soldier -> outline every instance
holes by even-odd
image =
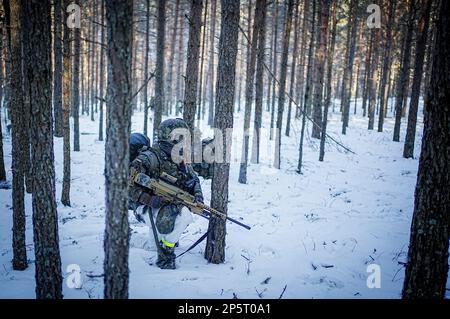
[[[150,218],[154,217],[158,235],[159,243],[157,266],[163,269],[175,269],[175,256],[174,249],[181,235],[192,220],[191,212],[184,206],[164,201],[161,197],[155,196],[136,184],[130,186],[129,192],[130,204],[130,209],[133,209],[138,220],[143,221],[150,227],[150,235],[153,236],[152,231]],[[174,138],[171,134],[172,130],[181,128],[189,129],[184,120],[177,118],[164,121],[159,125],[157,143],[152,147],[150,147],[150,142],[146,143],[143,138],[135,139],[143,142],[141,147],[136,143],[139,153],[136,158],[130,157],[131,162],[130,166],[131,174],[137,173],[143,173],[154,178],[159,178],[163,172],[173,176],[177,179],[176,186],[188,192],[194,196],[198,202],[203,203],[203,197],[200,182],[195,172],[190,164],[187,164],[182,161],[178,164],[174,162],[171,156],[172,150],[175,145],[181,141]]]

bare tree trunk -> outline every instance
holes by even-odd
[[[80,48],[81,44],[80,33],[80,28],[74,28],[74,52],[73,59],[72,90],[72,97],[71,99],[72,105],[74,129],[73,138],[74,138],[73,143],[74,151],[80,151],[80,143],[79,120],[80,98],[80,90],[79,86],[80,78]],[[75,3],[79,6],[79,0],[76,0]]]
[[[275,14],[273,29],[274,30],[273,39],[272,49],[273,55],[273,65],[272,72],[275,77],[277,77],[277,69],[278,65],[277,61],[278,61],[277,57],[278,57],[277,53],[278,35],[278,26],[279,22],[278,2],[279,1],[275,0],[274,5],[275,6],[274,11],[274,16]],[[275,113],[275,104],[276,88],[277,84],[275,80],[272,80],[272,96],[270,114],[270,125],[269,140],[273,140],[274,121]]]
[[[310,94],[312,82],[312,72],[314,60],[313,56],[314,52],[314,34],[316,29],[315,24],[316,26],[316,1],[312,1],[312,9],[311,16],[312,16],[310,25],[311,35],[312,35],[309,44],[308,65],[307,69],[306,84],[304,98],[304,102],[302,110],[302,122],[300,138],[299,147],[299,156],[297,170],[297,174],[302,174],[303,148],[303,143],[306,125],[306,119],[308,107],[311,103],[311,98]]]
[[[165,31],[165,8],[166,0],[158,0],[157,5],[157,31],[156,58],[155,81],[155,88],[154,111],[153,134],[153,140],[156,141],[158,129],[162,119],[162,114],[164,106],[164,59]]]
[[[12,195],[13,217],[13,237],[12,242],[13,254],[13,258],[12,262],[14,270],[22,270],[26,269],[28,265],[27,260],[25,236],[25,229],[26,221],[25,216],[24,193],[24,180],[25,174],[24,159],[25,153],[24,148],[28,145],[25,139],[26,135],[25,131],[28,127],[25,122],[25,115],[26,110],[23,101],[22,74],[22,58],[21,35],[21,27],[20,23],[21,13],[21,0],[11,0],[10,5],[11,18],[10,27],[10,45],[11,67],[10,81],[11,97],[11,113],[12,135]]]
[[[304,0],[302,28],[302,36],[300,46],[300,51],[298,71],[296,83],[296,90],[295,88],[296,95],[295,99],[298,105],[296,108],[295,118],[300,118],[301,111],[303,106],[304,90],[304,79],[306,58],[306,53],[307,45],[306,47],[308,21],[310,13],[309,14],[310,4],[309,0]]]
[[[345,136],[349,121],[350,109],[351,87],[351,80],[353,69],[354,60],[356,48],[356,39],[358,24],[357,18],[358,2],[355,0],[351,0],[349,10],[348,30],[347,34],[349,46],[347,49],[348,51],[346,55],[346,62],[344,70],[344,74],[342,86],[343,92],[343,97],[341,101],[341,106],[343,114],[342,132]]]
[[[54,133],[56,137],[63,137],[63,123],[62,100],[62,31],[62,27],[63,23],[62,18],[62,0],[58,1],[54,1],[54,37],[53,41],[54,57],[53,89],[53,101],[55,128]]]
[[[183,96],[183,85],[184,81],[182,81],[184,66],[183,68],[185,58],[184,49],[184,39],[185,17],[182,15],[180,23],[180,28],[178,46],[177,78],[176,91],[176,100],[175,115],[178,116],[180,112],[179,104]],[[181,103],[182,105],[185,103]]]
[[[55,191],[55,177],[53,143],[52,98],[51,55],[51,4],[49,0],[22,1],[25,17],[24,22],[26,26],[25,38],[31,54],[24,56],[24,70],[30,85],[29,95],[32,106],[31,127],[33,133],[31,137],[33,172],[33,226],[35,258],[36,298],[41,299],[57,299],[62,298],[62,280],[58,230],[57,209]]]
[[[208,115],[208,125],[212,126],[214,118],[214,76],[215,46],[215,40],[216,10],[216,6],[217,0],[211,0],[211,12],[210,41],[210,45],[209,60],[207,81],[208,83],[208,100],[209,104]]]
[[[377,85],[378,75],[379,53],[379,48],[377,44],[380,42],[380,30],[375,27],[372,31],[374,43],[373,52],[373,57],[371,63],[371,68],[372,68],[369,80],[369,96],[368,115],[369,119],[368,124],[368,130],[374,130],[375,115],[375,111],[377,99]]]
[[[231,149],[231,139],[233,124],[233,116],[235,85],[235,75],[239,26],[239,0],[221,0],[221,29],[219,43],[219,57],[217,77],[215,115],[215,127],[219,129],[215,135],[215,139],[222,139],[224,147],[222,151],[223,163],[214,163],[214,170],[211,191],[212,196],[211,201],[211,206],[226,214],[228,201],[228,189]],[[212,217],[209,222],[207,242],[204,256],[210,262],[218,264],[224,262],[225,258],[225,241],[226,227],[225,222],[220,218]]]
[[[4,22],[0,20],[0,183],[5,182],[7,178],[6,175],[5,165],[4,161],[3,144],[2,122],[1,113],[1,109],[3,98],[3,87],[4,83],[3,74],[3,38]],[[0,8],[3,12],[4,10],[3,3],[0,3]]]
[[[177,32],[179,16],[179,8],[180,0],[176,0],[175,4],[174,15],[174,24],[173,31],[170,43],[170,48],[168,64],[167,92],[166,97],[166,108],[169,114],[172,114],[173,100],[173,95],[172,91],[173,83],[173,75],[175,52],[176,36]],[[148,63],[148,53],[147,55],[148,42],[147,42],[146,53],[147,65]],[[148,66],[146,65],[147,69],[147,73],[144,77],[144,81],[148,76]],[[149,5],[149,1],[147,1],[147,5]],[[148,41],[148,34],[146,41]],[[149,18],[149,15],[146,16]]]
[[[291,67],[290,74],[290,86],[289,93],[290,97],[294,97],[294,89],[296,69],[297,56],[298,48],[298,40],[299,18],[299,1],[297,0],[295,4],[295,9],[294,38]],[[286,136],[290,136],[291,117],[292,109],[292,99],[289,99],[288,106],[288,110],[286,127],[285,134]]]
[[[411,235],[402,296],[406,299],[445,299],[448,270],[450,224],[450,168],[448,164],[450,160],[450,155],[448,148],[450,137],[450,83],[449,79],[450,69],[450,31],[448,27],[450,23],[448,12],[450,12],[450,1],[441,1],[438,15],[436,39],[433,55],[432,80],[430,84],[425,114],[424,131],[415,196],[414,211],[411,229]],[[443,151],[443,147],[447,147],[447,151]]]
[[[184,104],[183,117],[192,133],[194,129],[197,99],[197,92],[199,60],[200,36],[202,6],[202,0],[191,0],[191,9],[189,21],[189,29],[188,52],[185,79],[185,89]]]
[[[144,44],[145,42],[144,75],[144,81],[146,81],[148,77],[148,69],[150,49],[149,43],[150,29],[150,0],[146,0],[146,28],[145,39]],[[145,135],[147,135],[148,129],[148,116],[149,116],[148,112],[149,108],[148,97],[148,86],[146,85],[143,90],[144,108],[144,126],[143,131]],[[170,100],[170,91],[168,96]]]
[[[402,114],[402,106],[404,101],[405,93],[407,96],[407,88],[410,70],[410,63],[411,55],[410,44],[412,40],[414,20],[415,18],[414,10],[415,11],[415,0],[409,0],[409,8],[407,13],[408,17],[404,32],[405,32],[405,39],[403,47],[403,55],[400,72],[398,80],[396,93],[395,104],[395,120],[393,137],[393,141],[400,142],[400,130]]]
[[[265,58],[266,27],[267,5],[267,0],[263,0],[261,21],[259,25],[258,36],[258,45],[257,60],[255,92],[255,108],[254,127],[254,131],[252,144],[253,146],[251,163],[259,163],[260,145],[260,140],[262,120],[263,104],[263,97]],[[270,87],[268,86],[268,90],[270,93]]]
[[[201,114],[205,112],[202,111],[203,105],[202,97],[203,77],[204,55],[205,50],[206,32],[206,22],[208,7],[208,0],[206,0],[205,3],[203,19],[202,43],[201,45],[200,66],[200,71],[198,87],[198,91],[197,98],[198,96],[197,109],[197,120],[199,120],[200,122]]]
[[[70,101],[71,97],[70,86],[70,63],[71,58],[70,39],[71,29],[64,23],[63,36],[63,181],[61,201],[64,206],[70,206],[70,188],[71,170],[70,147]],[[70,0],[64,0],[64,7],[68,6]],[[67,12],[64,15],[64,20],[67,20],[66,17]],[[95,94],[93,90],[91,94]],[[90,112],[93,112],[92,107]]]
[[[94,84],[95,80],[94,74],[95,70],[94,65],[95,67],[95,44],[93,41],[91,44],[90,54],[89,52],[90,58],[90,81],[89,85],[90,95],[90,117],[91,121],[94,121],[94,115],[95,93],[95,88]],[[90,35],[92,36],[90,37],[91,41],[95,39],[95,26],[94,22],[91,22]],[[92,10],[94,11],[95,4],[95,0],[93,0],[92,5]]]
[[[132,2],[119,0],[107,0],[106,4],[108,75],[106,99],[107,109],[107,119],[105,151],[105,184],[106,200],[105,207],[106,215],[104,243],[105,258],[104,263],[104,297],[110,299],[119,299],[128,298],[128,286],[129,278],[128,261],[130,233],[128,219],[128,207],[129,145],[129,139],[131,123],[131,102],[132,88],[131,81],[132,37],[132,27],[133,7]]]
[[[294,0],[288,0],[287,9],[287,13],[284,25],[283,49],[282,53],[279,83],[278,108],[277,117],[275,137],[275,143],[274,166],[275,168],[280,169],[281,165],[281,147],[282,125],[283,119],[284,107],[286,96],[286,87],[287,69],[289,48],[289,44],[290,36],[292,25],[292,20],[294,4]]]
[[[246,185],[247,179],[248,151],[249,151],[249,134],[251,115],[254,92],[253,91],[257,49],[258,45],[258,31],[260,27],[259,25],[261,22],[263,6],[264,4],[262,0],[256,0],[256,4],[254,18],[253,31],[251,43],[248,44],[250,51],[249,60],[247,64],[246,75],[245,98],[245,104],[244,125],[243,132],[244,132],[242,148],[242,152],[239,175],[238,182]]]
[[[99,141],[103,141],[104,137],[103,138],[104,106],[104,91],[105,69],[104,54],[105,56],[104,48],[106,44],[106,38],[105,15],[105,0],[101,0],[101,35],[100,58],[100,69],[99,90],[99,94],[101,98],[99,102],[100,103],[99,108]]]
[[[371,70],[371,66],[373,46],[373,35],[371,34],[368,38],[368,50],[366,54],[365,68],[364,73],[364,81],[362,97],[362,101],[363,117],[366,117],[367,113],[367,102],[369,95],[369,82]]]
[[[391,61],[392,34],[392,31],[396,6],[396,3],[392,1],[388,1],[388,20],[386,28],[386,47],[384,52],[383,63],[383,67],[381,83],[380,96],[380,108],[378,126],[378,132],[382,132],[383,128],[385,115],[385,111],[387,107],[388,95],[388,84],[390,71]]]
[[[418,36],[413,80],[412,87],[412,93],[409,110],[408,118],[408,122],[403,154],[404,158],[412,158],[414,154],[414,147],[416,130],[418,107],[421,83],[423,72],[424,59],[428,34],[429,20],[432,1],[430,0],[421,0],[422,14],[419,23]]]
[[[325,147],[326,135],[328,116],[328,112],[331,101],[331,96],[332,90],[331,86],[332,80],[333,60],[336,40],[336,35],[337,19],[336,12],[337,0],[328,0],[332,2],[331,17],[332,21],[331,34],[330,47],[326,53],[327,65],[327,71],[326,94],[324,106],[324,113],[322,123],[322,130],[319,155],[319,161],[323,162],[325,154]]]

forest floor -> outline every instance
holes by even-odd
[[[230,178],[229,215],[238,218],[252,227],[251,232],[228,222],[226,242],[226,262],[220,265],[208,264],[203,256],[205,242],[177,260],[177,271],[161,270],[154,265],[156,259],[155,252],[150,249],[147,225],[138,223],[131,212],[129,217],[132,233],[130,245],[130,298],[259,298],[329,298],[399,298],[401,293],[411,222],[423,124],[423,117],[420,113],[415,146],[415,159],[403,159],[402,154],[406,123],[403,118],[401,143],[392,142],[393,118],[390,112],[383,133],[367,130],[367,120],[360,115],[352,115],[347,135],[342,137],[340,115],[332,112],[328,127],[329,133],[357,154],[346,153],[328,142],[324,163],[318,161],[319,142],[308,137],[305,141],[303,175],[296,174],[301,120],[294,121],[290,137],[282,137],[281,170],[272,169],[274,142],[267,142],[267,135],[262,142],[262,161],[259,165],[250,164],[248,171],[248,185],[237,183],[241,150],[243,111],[236,115]],[[98,141],[98,122],[92,122],[84,115],[80,120],[81,152],[72,152],[71,207],[64,207],[60,202],[62,179],[62,139],[55,139],[56,185],[58,204],[59,233],[64,281],[63,292],[65,298],[103,298],[104,179],[104,142]],[[35,298],[34,261],[30,195],[26,194],[27,230],[27,251],[30,265],[26,271],[12,271],[11,231],[12,225],[11,190],[0,190],[0,298]],[[176,252],[181,253],[207,230],[207,221],[194,215],[194,221],[183,234]],[[80,265],[82,288],[70,289],[66,282],[71,264]],[[380,265],[381,287],[368,289],[367,282],[371,263]],[[4,147],[8,176],[11,181],[11,138],[5,134]],[[143,114],[138,112],[133,117],[132,131],[142,130]],[[201,181],[207,203],[209,203],[211,181]],[[264,111],[264,135],[266,135],[270,115]],[[204,138],[212,131],[204,129]],[[307,137],[311,133],[309,123]]]

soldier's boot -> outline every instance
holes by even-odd
[[[174,251],[174,247],[169,247],[162,243],[160,243],[160,248],[162,248],[158,250],[158,259],[156,263],[157,266],[162,269],[176,269],[175,262],[175,258],[176,256]]]

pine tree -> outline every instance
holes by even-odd
[[[432,79],[425,108],[424,131],[415,196],[414,209],[406,270],[402,296],[407,299],[445,299],[448,271],[450,224],[450,173],[450,155],[448,146],[450,138],[450,70],[450,31],[448,27],[450,23],[450,1],[440,1],[436,26],[437,30],[433,53]]]
[[[231,141],[230,134],[233,127],[233,113],[235,86],[235,78],[239,25],[239,12],[240,0],[221,0],[221,29],[219,41],[219,55],[217,75],[215,115],[214,120],[216,128],[220,130],[220,136],[214,138],[223,140],[222,163],[214,163],[214,170],[211,191],[212,196],[211,201],[211,206],[226,214],[228,201],[228,187],[230,164]],[[226,228],[225,222],[221,218],[211,217],[209,224],[207,242],[204,256],[209,262],[216,263],[223,263],[225,259],[225,240]]]
[[[55,189],[55,177],[53,143],[52,88],[51,65],[51,0],[22,0],[23,5],[25,30],[24,34],[26,42],[32,53],[24,56],[24,72],[27,76],[31,89],[27,93],[30,97],[32,114],[31,119],[31,149],[33,168],[33,194],[32,198],[33,210],[33,226],[35,258],[36,296],[39,299],[57,299],[62,298],[62,284],[61,261],[59,247],[58,225]]]
[[[119,0],[106,1],[108,75],[106,99],[107,117],[105,152],[105,187],[106,197],[105,210],[106,214],[104,244],[105,257],[104,262],[104,297],[110,299],[128,298],[128,287],[129,277],[128,262],[130,230],[129,230],[127,201],[128,197],[129,155],[129,140],[131,121],[131,97],[132,93],[131,82],[132,34],[132,25],[133,9],[132,2]]]

